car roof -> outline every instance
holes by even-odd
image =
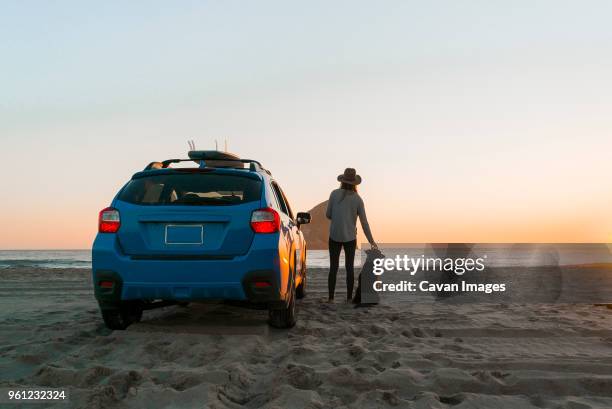
[[[161,175],[182,174],[205,174],[228,175],[235,175],[261,180],[265,178],[269,178],[270,176],[267,172],[253,171],[248,168],[226,168],[222,167],[218,168],[208,167],[203,168],[193,167],[191,168],[173,168],[151,169],[147,169],[134,173],[132,179]]]

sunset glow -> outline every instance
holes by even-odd
[[[479,2],[480,13],[448,1],[445,8],[407,2],[333,4],[327,3],[161,3],[145,9],[133,4],[40,3],[32,16],[25,3],[14,2],[0,17],[3,74],[0,78],[0,149],[5,174],[0,217],[2,249],[89,248],[95,234],[97,216],[131,175],[151,161],[186,156],[188,138],[203,150],[228,141],[229,151],[261,161],[282,184],[295,210],[307,210],[326,199],[337,185],[336,176],[350,165],[364,178],[360,188],[377,242],[612,242],[611,136],[612,64],[609,22],[609,2],[587,9],[577,2],[572,6],[546,1],[508,5]]]

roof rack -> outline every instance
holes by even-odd
[[[161,163],[163,170],[173,163],[188,162],[195,162],[200,161],[201,166],[208,168],[230,168],[245,169],[245,168],[235,166],[239,163],[244,164],[249,164],[248,170],[252,172],[265,172],[271,176],[271,172],[263,167],[261,163],[258,161],[250,159],[242,159],[237,156],[227,152],[211,151],[189,151],[188,155],[190,159],[168,159],[161,162],[152,162],[143,170],[152,170],[155,163]]]
[[[271,176],[271,172],[267,169],[263,167],[259,161],[248,159],[240,159],[241,162],[245,163],[249,163],[249,170],[252,171],[256,172],[263,171],[267,173],[267,174]]]

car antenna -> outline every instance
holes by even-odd
[[[215,150],[218,151],[218,143],[216,138],[215,141]]]

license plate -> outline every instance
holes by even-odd
[[[179,225],[166,225],[165,230],[165,243],[171,245],[199,245],[203,244],[203,225],[187,225],[181,224]]]

